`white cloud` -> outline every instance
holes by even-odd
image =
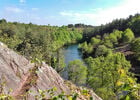
[[[16,7],[7,7],[4,9],[8,12],[16,13],[20,13],[24,11],[24,10],[21,9]]]
[[[140,0],[122,0],[122,4],[121,2],[119,5],[109,8],[103,9],[101,8],[93,9],[90,11],[82,13],[84,12],[73,12],[69,11],[65,12],[67,11],[60,12],[60,15],[65,16],[67,16],[64,18],[69,18],[71,20],[75,23],[79,22],[87,24],[97,25],[104,24],[110,22],[114,19],[119,18],[125,18],[129,16],[130,15],[134,15],[136,13],[140,13],[140,8],[139,3],[140,5]]]
[[[27,1],[25,0],[19,0],[20,3],[25,3]]]

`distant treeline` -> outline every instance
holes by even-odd
[[[1,41],[8,45],[9,48],[13,49],[23,55],[29,59],[33,60],[36,59],[43,61],[53,66],[54,67],[63,66],[61,63],[62,58],[60,52],[56,51],[61,47],[72,43],[75,43],[81,40],[82,38],[82,31],[81,29],[71,28],[66,27],[68,26],[57,27],[59,26],[41,25],[36,25],[31,23],[27,24],[15,22],[8,22],[4,19],[0,20],[0,41]]]
[[[96,26],[82,24],[83,23],[78,23],[76,24],[68,24],[68,28],[94,28]]]
[[[140,35],[140,14],[135,14],[134,16],[130,15],[128,18],[124,19],[125,18],[116,19],[111,22],[104,25],[96,26],[92,28],[88,28],[90,27],[84,29],[84,36],[82,37],[86,37],[83,39],[88,41],[92,38],[91,37],[98,35],[102,36],[106,33],[110,33],[113,32],[114,29],[119,29],[117,30],[123,31],[128,28],[130,28],[134,33],[136,37]]]

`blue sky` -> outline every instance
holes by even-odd
[[[140,0],[0,0],[0,19],[4,18],[9,21],[14,21],[27,23],[31,22],[35,24],[48,25],[46,24],[55,25],[65,25],[70,24],[81,23],[93,25],[97,25],[104,24],[110,22],[114,19],[119,18],[125,18],[129,16],[131,14],[133,15],[140,12],[140,8],[139,3],[140,5]]]

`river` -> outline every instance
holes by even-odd
[[[78,59],[82,61],[83,61],[81,52],[78,50],[78,44],[74,44],[63,48],[62,50],[65,61],[66,67],[65,66],[65,70],[62,74],[62,77],[66,79],[68,79],[67,68],[68,65],[70,61],[72,61]]]
[[[63,52],[66,66],[67,66],[69,62],[74,60],[78,59],[82,61],[83,61],[81,52],[79,52],[78,48],[78,44],[74,44],[63,48]]]

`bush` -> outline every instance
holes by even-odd
[[[123,39],[123,43],[127,43],[132,41],[134,38],[135,37],[134,34],[131,29],[129,29],[129,28],[125,30],[123,34],[122,41]]]
[[[78,85],[80,85],[85,84],[86,80],[87,72],[87,67],[83,65],[85,64],[81,61],[79,60],[73,60],[75,61],[71,61],[68,66],[68,79],[77,84]]]
[[[110,54],[111,52],[112,54],[112,50],[108,48],[104,45],[99,45],[97,49],[96,50],[95,55],[96,57],[101,56],[106,56]]]

